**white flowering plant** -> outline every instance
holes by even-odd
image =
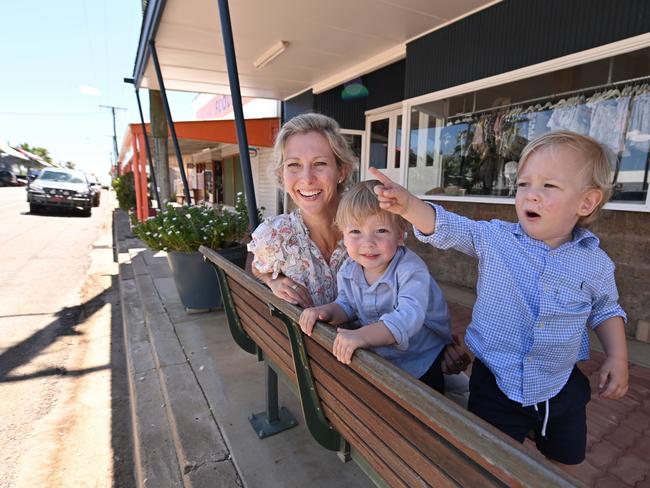
[[[223,249],[245,243],[249,235],[249,227],[247,207],[242,193],[238,193],[234,212],[220,206],[214,207],[205,204],[193,206],[175,206],[169,203],[163,211],[145,221],[134,225],[132,231],[154,251],[173,251],[190,252],[197,251],[201,245],[215,249]]]

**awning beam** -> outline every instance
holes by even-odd
[[[155,42],[150,39],[149,44],[151,55],[159,86],[163,107],[168,124],[181,176],[185,199],[185,204],[189,206],[191,205],[191,198],[189,188],[179,144],[171,114],[163,79],[155,46]]]

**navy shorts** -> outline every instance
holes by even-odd
[[[527,434],[532,430],[535,435],[535,440],[538,450],[548,458],[564,464],[572,465],[581,463],[585,459],[586,443],[586,406],[591,396],[591,390],[588,378],[575,365],[567,382],[557,395],[549,400],[549,415],[546,428],[546,437],[541,437],[546,405],[544,401],[538,404],[538,411],[532,406],[523,407],[520,403],[510,400],[500,389],[492,372],[479,360],[475,358],[469,385],[470,393],[468,409],[514,439],[523,443]]]
[[[445,392],[445,386],[444,377],[442,372],[441,365],[444,354],[444,347],[443,349],[427,371],[418,379],[430,387],[436,390],[442,394],[446,393]]]

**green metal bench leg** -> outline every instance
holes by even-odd
[[[252,354],[258,354],[258,349],[256,343],[249,337],[243,329],[239,320],[224,271],[220,268],[209,261],[214,268],[218,278],[224,308],[226,313],[231,334],[235,342],[244,350]]]
[[[266,371],[266,398],[267,408],[265,412],[250,415],[249,420],[259,438],[264,438],[283,431],[297,425],[297,422],[289,410],[284,407],[278,408],[277,373],[267,364]],[[234,340],[244,351],[257,355],[259,361],[263,361],[263,352],[242,328],[224,271],[219,267],[213,264],[208,260],[213,266],[217,274],[224,307],[228,319],[229,329]]]
[[[301,404],[306,424],[310,432],[316,441],[328,450],[339,451],[345,457],[346,447],[349,453],[349,447],[341,435],[331,425],[325,418],[315,386],[307,355],[301,330],[297,324],[274,306],[268,305],[272,315],[280,319],[285,323],[290,341],[295,370],[298,382]]]
[[[249,417],[249,421],[260,439],[273,435],[293,427],[298,423],[287,408],[283,407],[278,408],[278,382],[277,373],[267,364],[265,373],[266,379],[266,393],[267,407],[266,411],[257,414],[253,414]]]

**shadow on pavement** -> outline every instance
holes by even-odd
[[[0,383],[22,381],[45,376],[80,376],[102,370],[111,369],[111,445],[113,453],[113,486],[131,488],[135,486],[133,471],[133,456],[131,440],[131,431],[129,397],[121,310],[119,301],[118,276],[112,274],[110,287],[80,305],[73,307],[66,307],[57,312],[53,321],[25,340],[9,348],[0,355]],[[28,363],[61,337],[79,335],[78,327],[107,303],[111,306],[111,317],[110,330],[111,338],[110,363],[105,365],[78,370],[68,370],[62,367],[47,368],[30,374],[12,376],[11,372],[22,365]]]

